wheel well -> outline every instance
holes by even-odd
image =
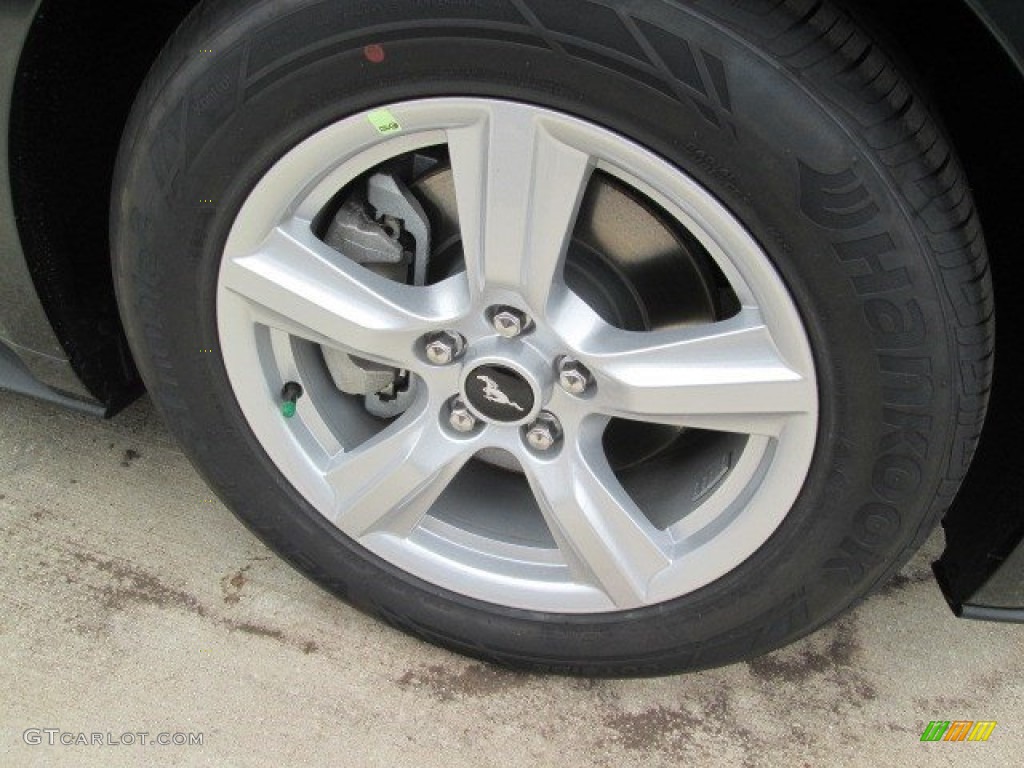
[[[1024,77],[975,14],[960,0],[931,0],[926,19],[919,4],[874,0],[850,0],[870,25],[875,25],[894,42],[893,50],[902,52],[952,137],[968,176],[988,246],[996,304],[996,343],[995,372],[987,418],[975,458],[955,502],[943,520],[947,545],[936,570],[948,600],[958,612],[1020,541],[1024,523],[1019,512],[1020,489],[1024,486],[1024,455],[1019,446],[1019,436],[1024,433],[1024,412],[1014,400],[1024,387],[1024,350],[1019,341],[1024,330],[1024,309],[1014,291],[1022,285],[1013,268],[1021,239],[1019,195],[1013,194],[1024,175],[1024,152],[1019,127],[1024,119]]]
[[[91,392],[110,412],[131,401],[142,389],[121,329],[110,271],[108,220],[112,172],[122,131],[137,90],[163,45],[197,0],[168,0],[158,3],[98,3],[91,0],[44,0],[30,29],[17,71],[10,116],[10,164],[12,193],[20,238],[39,297],[77,375]]]
[[[198,0],[170,0],[160,3],[96,3],[89,0],[44,0],[28,37],[17,76],[12,107],[10,141],[12,189],[21,240],[40,298],[76,372],[94,395],[111,408],[129,399],[138,388],[137,375],[121,331],[110,273],[107,222],[112,169],[124,123],[137,90],[160,49]],[[1009,291],[1008,268],[1018,229],[1014,198],[1003,192],[1024,175],[1024,159],[1018,132],[1024,106],[1024,79],[979,19],[959,0],[932,0],[924,13],[920,4],[873,0],[844,0],[852,11],[890,40],[927,91],[953,137],[973,187],[993,259],[993,272],[1004,293]],[[999,320],[1002,356],[1010,353],[1021,320],[1012,300],[1001,301]],[[1012,367],[1000,366],[1000,377]]]

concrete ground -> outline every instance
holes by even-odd
[[[860,765],[1021,765],[1024,738],[1024,628],[954,620],[930,577],[928,563],[942,547],[939,535],[891,584],[836,624],[789,648],[755,661],[693,675],[651,680],[593,681],[513,674],[427,646],[350,609],[281,563],[215,500],[170,438],[146,399],[108,423],[0,391],[0,725],[0,765],[186,765],[503,766]],[[998,723],[988,743],[920,743],[919,736],[929,720],[994,720]],[[59,745],[98,732],[102,741],[142,741],[135,733],[203,733],[202,746]],[[60,729],[38,734],[39,745],[25,744],[25,731]]]

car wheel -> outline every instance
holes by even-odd
[[[752,657],[807,633],[848,607],[903,563],[949,504],[972,456],[991,372],[992,308],[982,236],[957,160],[921,100],[873,40],[837,7],[821,2],[469,2],[289,2],[202,3],[164,51],[141,93],[123,142],[111,216],[115,277],[127,333],[154,400],[208,482],[247,525],[296,567],[354,604],[420,637],[481,657],[523,667],[592,674],[665,673]]]

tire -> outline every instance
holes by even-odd
[[[832,2],[601,0],[317,2],[202,2],[164,50],[140,94],[124,138],[112,196],[113,267],[122,315],[135,357],[155,403],[205,479],[247,526],[295,567],[353,605],[430,642],[509,666],[585,675],[664,674],[746,660],[802,637],[835,617],[893,574],[924,540],[951,502],[970,463],[985,411],[992,364],[993,308],[982,234],[958,160],[921,98],[869,35]],[[762,360],[767,392],[799,380],[803,395],[766,407],[764,438],[726,444],[717,412],[702,420],[693,411],[743,411],[726,359],[692,367],[712,382],[663,421],[674,426],[672,447],[639,459],[637,470],[571,462],[594,409],[656,422],[671,377],[649,356],[630,369],[603,352],[640,331],[681,332],[598,318],[558,293],[558,309],[521,267],[522,289],[482,256],[480,291],[490,298],[446,325],[439,320],[456,285],[474,299],[473,233],[461,222],[465,268],[393,294],[426,324],[406,365],[420,383],[421,419],[438,418],[437,443],[397,441],[392,464],[361,469],[410,484],[409,498],[388,494],[389,479],[359,493],[348,479],[329,496],[314,481],[337,466],[317,464],[314,416],[334,419],[326,403],[340,403],[338,434],[360,431],[367,418],[329,386],[318,352],[336,327],[320,319],[317,286],[335,287],[336,264],[321,279],[284,260],[262,262],[258,222],[291,209],[289,183],[306,195],[325,178],[296,179],[313,147],[347,151],[345,142],[393,127],[409,137],[432,120],[458,121],[466,115],[498,132],[504,119],[544,125],[578,149],[555,156],[550,185],[562,185],[584,143],[600,170],[651,194],[643,208],[672,231],[684,225],[698,297],[684,280],[643,288],[640,314],[697,306],[705,321],[764,323],[770,344],[742,360]],[[486,541],[469,566],[449,542],[408,544],[430,520],[433,542],[502,508],[504,487],[540,489],[539,512],[521,513],[552,528],[550,600],[531,553],[521,571]],[[493,445],[513,453],[519,474],[490,466],[475,470],[488,484],[460,497],[459,510],[423,516],[416,498],[454,473],[441,466],[408,479],[438,446]],[[491,421],[470,380],[485,362],[513,371],[506,387],[541,401],[524,421]],[[259,341],[264,315],[232,298],[255,284],[268,296],[297,274],[307,282],[288,299],[280,344]],[[730,507],[689,539],[684,500],[720,494],[753,446],[762,452]],[[367,355],[406,343],[358,327],[365,292],[340,304],[337,336]],[[617,481],[671,519],[631,520],[662,548],[648,549],[595,487],[623,500]],[[531,315],[521,338],[500,340],[483,309],[506,303]],[[386,515],[374,499],[397,505],[382,535],[375,516],[359,542],[332,522],[358,514]],[[305,377],[296,420],[275,417],[289,365]],[[557,383],[556,348],[583,362],[583,394],[566,393]],[[453,362],[446,367],[423,355],[431,333],[458,328]],[[556,447],[526,438],[542,404],[565,422],[549,434]],[[453,138],[447,150],[457,189],[471,175]],[[366,439],[372,445],[413,420],[416,406]],[[465,433],[449,410],[458,390],[469,399]],[[722,473],[684,457],[727,455]],[[667,551],[663,581],[647,555]],[[602,538],[600,513],[607,508],[614,533]],[[580,267],[580,284],[605,280]],[[339,437],[343,460],[360,454]],[[476,204],[461,190],[460,216]],[[578,494],[558,497],[558,477]],[[396,136],[364,139],[399,148]]]

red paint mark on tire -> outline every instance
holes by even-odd
[[[370,63],[379,64],[385,60],[386,56],[383,46],[376,44],[372,44],[364,47],[364,56]]]

